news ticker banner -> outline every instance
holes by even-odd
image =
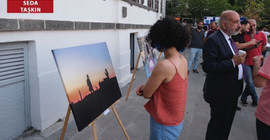
[[[7,0],[7,13],[53,13],[53,0]]]

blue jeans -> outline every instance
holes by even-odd
[[[258,140],[270,140],[270,126],[264,123],[257,119],[256,120],[256,126],[257,136]]]
[[[180,54],[183,54],[186,49],[185,47],[184,49],[180,50],[179,51]]]
[[[243,92],[241,97],[241,101],[245,101],[247,100],[247,96],[250,95],[251,95],[253,102],[257,102],[258,98],[255,88],[255,87],[252,76],[253,69],[252,71],[253,66],[251,66],[247,65],[246,68],[246,84],[244,92]]]
[[[197,68],[199,59],[202,54],[202,49],[198,48],[190,48],[190,53],[188,63],[188,69],[189,71],[191,67],[194,60],[193,70],[196,70]]]
[[[182,121],[179,125],[173,126],[169,126],[160,124],[155,122],[151,115],[150,116],[150,136],[149,140],[177,140],[180,135],[181,131],[183,127],[183,122],[185,121]]]

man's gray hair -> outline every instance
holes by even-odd
[[[256,24],[256,20],[254,19],[248,19],[248,22],[254,21]]]
[[[222,28],[223,28],[222,25],[222,23],[228,23],[229,21],[229,16],[227,15],[230,15],[232,13],[238,13],[236,11],[232,10],[225,10],[227,11],[223,11],[220,16],[219,23],[219,27]]]

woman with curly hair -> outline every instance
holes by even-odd
[[[145,98],[150,99],[145,105],[145,109],[149,112],[150,116],[150,140],[176,140],[179,136],[182,129],[185,111],[186,97],[188,81],[188,68],[186,58],[178,52],[185,48],[189,42],[190,34],[185,27],[182,26],[179,22],[172,18],[166,18],[157,21],[151,28],[146,38],[150,43],[152,47],[157,49],[160,52],[164,52],[165,59],[158,62],[154,68],[151,75],[145,85],[139,86],[136,90],[137,95]]]

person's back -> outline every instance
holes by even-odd
[[[169,125],[176,125],[183,121],[185,112],[186,97],[188,80],[187,75],[187,63],[184,57],[180,55],[176,55],[170,58],[160,61],[158,65],[157,63],[156,69],[160,69],[163,74],[166,75],[166,80],[164,80],[155,92],[153,96],[153,100],[150,100],[145,106],[146,110],[151,114],[155,121],[162,124]]]
[[[253,58],[254,65],[253,67],[253,71],[254,83],[256,87],[263,87],[259,100],[258,105],[255,112],[256,120],[256,128],[257,136],[258,140],[269,140],[270,138],[270,92],[270,58],[269,54],[268,56],[265,60],[264,66],[260,67],[263,56],[261,55]]]
[[[258,105],[255,113],[256,117],[260,119],[261,120],[266,121],[264,122],[270,126],[270,57],[269,55],[267,59],[266,57],[266,63],[261,68],[258,72],[258,76],[259,75],[267,79],[264,85],[259,101],[260,102],[259,105]],[[270,135],[270,132],[269,133]]]
[[[187,62],[184,57],[178,52],[184,49],[189,41],[189,34],[186,28],[184,27],[178,22],[170,18],[165,18],[156,22],[150,29],[149,33],[146,38],[150,42],[152,47],[157,49],[160,52],[164,52],[165,60],[160,60],[154,68],[151,75],[147,81],[145,85],[142,85],[137,88],[136,92],[138,96],[142,96],[145,98],[150,99],[145,106],[145,108],[150,115],[150,140],[173,139],[177,139],[181,132],[183,126],[183,122],[185,111],[186,95],[187,91]]]

